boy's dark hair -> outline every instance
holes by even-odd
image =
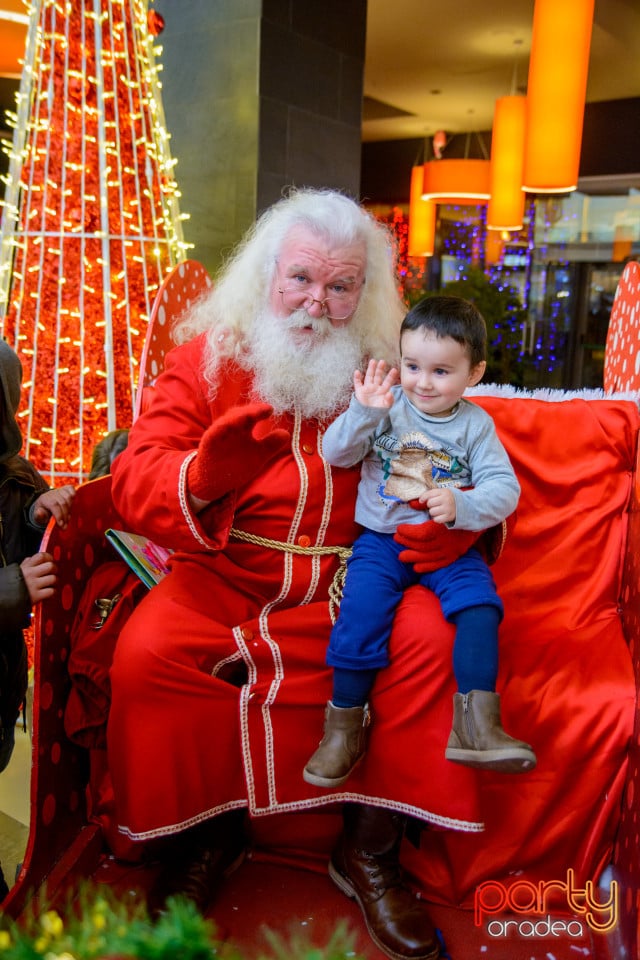
[[[433,331],[437,337],[450,337],[468,349],[472,368],[486,359],[487,341],[486,325],[484,319],[473,303],[463,298],[455,296],[440,295],[431,297],[425,297],[412,307],[406,315],[401,326],[400,335],[409,330],[426,330]]]

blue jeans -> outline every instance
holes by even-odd
[[[479,552],[474,547],[453,563],[430,573],[418,574],[412,566],[399,560],[399,553],[405,548],[394,540],[392,535],[365,530],[356,541],[347,568],[345,588],[338,619],[331,633],[327,656],[327,665],[351,670],[383,668],[389,663],[388,643],[396,610],[405,590],[410,586],[420,584],[429,589],[439,598],[445,618],[452,621],[458,613],[471,607],[490,606],[497,608],[501,619],[503,610],[490,570]],[[478,640],[487,645],[487,655],[497,659],[497,630],[494,635],[475,639],[474,657],[478,651]],[[456,657],[466,659],[464,650],[456,650]]]

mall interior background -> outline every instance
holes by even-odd
[[[638,0],[596,0],[596,17],[622,7],[629,34],[617,39],[636,53],[632,69],[612,56],[610,73],[624,71],[632,92],[586,103],[578,191],[560,197],[529,197],[524,230],[509,238],[498,261],[489,263],[486,254],[486,207],[443,205],[438,210],[437,250],[429,260],[407,259],[406,244],[411,165],[431,147],[432,131],[389,134],[387,127],[402,110],[379,95],[373,73],[371,17],[390,8],[394,19],[392,42],[401,50],[397,58],[410,71],[403,52],[407,37],[417,32],[427,60],[435,55],[430,44],[433,24],[462,39],[462,25],[480,12],[497,31],[518,7],[533,12],[534,0],[513,0],[506,8],[493,0],[399,0],[391,5],[388,0],[278,0],[151,0],[150,7],[162,14],[163,103],[185,209],[191,216],[184,229],[195,257],[212,273],[254,218],[290,184],[338,187],[359,198],[395,229],[401,250],[404,292],[409,299],[454,279],[477,284],[479,274],[501,291],[515,290],[518,303],[507,292],[498,302],[508,353],[501,380],[528,387],[600,387],[609,314],[616,286],[627,258],[640,259],[640,7]],[[0,822],[5,870],[10,877],[24,854],[29,822],[30,741],[19,736],[16,754],[0,785]],[[491,147],[490,125],[441,122],[449,135],[447,157],[484,157]],[[16,63],[0,67],[0,137],[7,142],[12,138],[3,118],[12,109],[20,80]],[[23,0],[0,0],[0,11],[24,12]],[[7,49],[3,34],[7,23],[0,19],[0,63]],[[0,173],[7,168],[6,154],[0,152]],[[417,28],[414,17],[417,6],[422,18]]]
[[[426,259],[406,257],[410,172],[418,156],[428,160],[432,137],[386,133],[384,116],[404,111],[376,98],[375,58],[381,39],[375,18],[389,8],[385,0],[329,0],[321,5],[299,0],[152,0],[149,8],[161,14],[163,104],[185,210],[190,214],[184,237],[193,244],[193,254],[212,274],[250,222],[290,184],[338,187],[359,198],[395,230],[400,248],[404,293],[409,300],[454,280],[463,282],[459,292],[476,294],[480,283],[508,290],[494,309],[506,311],[495,323],[493,378],[523,387],[600,387],[608,319],[619,276],[626,261],[640,257],[640,58],[635,57],[635,76],[612,56],[609,70],[626,72],[625,96],[586,103],[578,191],[560,196],[528,196],[523,231],[509,235],[497,259],[487,256],[486,206],[439,205],[435,255]],[[428,43],[437,28],[453,35],[481,14],[488,29],[511,31],[516,9],[533,16],[534,0],[518,0],[508,12],[492,2],[480,5],[460,0],[445,5],[434,0],[403,0],[395,5],[391,43],[400,49],[414,31],[424,38],[424,57],[435,56]],[[447,157],[487,158],[491,143],[491,127],[470,116],[467,128],[457,120],[448,131]],[[639,7],[636,0],[595,0],[595,23],[602,28],[605,14],[620,13],[616,24],[628,24],[628,36],[616,39],[628,47],[638,36]],[[20,76],[6,72],[0,78],[0,112],[11,109]],[[519,68],[519,90],[526,84],[526,46],[530,39],[525,30]],[[0,7],[24,9],[21,0],[5,0]]]

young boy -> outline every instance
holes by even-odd
[[[52,556],[37,551],[43,534],[51,515],[61,527],[66,526],[74,493],[74,488],[68,485],[52,491],[30,462],[18,455],[23,443],[16,417],[20,396],[22,373],[19,358],[7,343],[0,338],[0,772],[6,768],[13,752],[16,722],[27,691],[27,655],[23,629],[28,626],[32,605],[52,595],[55,585],[55,568]],[[8,891],[0,866],[0,901]]]
[[[324,737],[303,771],[304,780],[319,787],[337,787],[345,781],[364,752],[370,716],[367,702],[377,671],[388,664],[388,641],[397,604],[408,586],[419,582],[439,596],[445,617],[456,625],[453,665],[458,691],[454,696],[454,723],[445,752],[446,758],[475,767],[513,773],[532,769],[537,761],[530,746],[507,735],[501,725],[499,697],[495,690],[498,667],[498,628],[504,612],[489,567],[474,547],[453,563],[432,573],[420,574],[397,557],[404,548],[393,539],[398,523],[423,523],[426,518],[455,528],[482,531],[505,520],[517,506],[520,488],[506,452],[496,434],[492,418],[478,406],[462,398],[465,389],[480,382],[486,367],[486,329],[482,316],[471,303],[458,297],[438,296],[421,300],[404,318],[400,336],[401,358],[399,386],[397,369],[387,371],[384,361],[371,360],[365,375],[354,373],[354,396],[348,409],[325,431],[322,454],[332,466],[347,467],[363,461],[355,518],[365,529],[354,545],[339,614],[330,639],[326,662],[334,668],[333,696],[326,707]]]

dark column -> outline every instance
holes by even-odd
[[[366,0],[211,0],[159,0],[154,7],[165,17],[165,28],[158,41],[162,46],[162,98],[172,154],[178,161],[175,175],[182,194],[179,207],[191,217],[184,224],[185,239],[196,246],[190,255],[204,263],[212,273],[259,213],[277,199],[288,185],[338,188],[358,198],[360,174],[360,134],[366,23]]]

